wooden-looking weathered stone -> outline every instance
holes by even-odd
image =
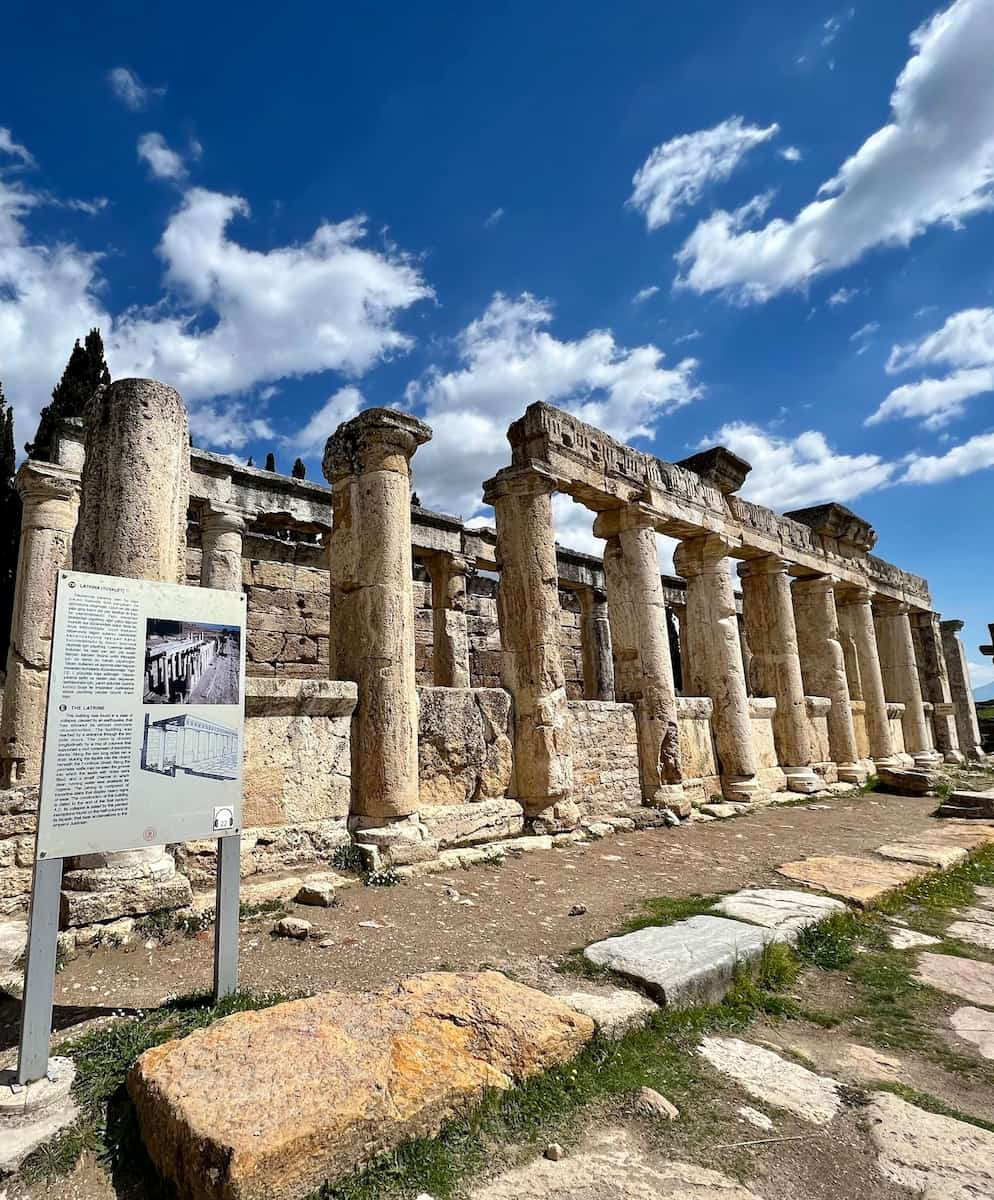
[[[434,1133],[445,1119],[480,1097],[485,1088],[503,1088],[573,1058],[592,1035],[594,1022],[560,1002],[494,973],[418,975],[375,995],[328,993],[261,1011],[239,1013],[182,1039],[149,1050],[139,1058],[127,1079],[146,1147],[159,1170],[175,1183],[183,1200],[294,1200],[407,1138]]]

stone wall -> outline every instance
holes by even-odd
[[[822,776],[831,759],[828,726],[828,716],[832,702],[826,697],[805,696],[805,702],[811,738],[812,765],[815,771]]]
[[[683,766],[685,795],[697,806],[708,802],[714,797],[721,797],[721,788],[711,720],[713,709],[713,702],[707,697],[677,697],[677,708],[681,758]]]
[[[749,701],[751,730],[757,768],[756,776],[764,788],[770,791],[782,791],[786,785],[786,779],[783,771],[778,762],[773,730],[773,720],[776,710],[776,700],[772,697],[751,697]]]
[[[30,893],[39,789],[32,787],[0,791],[0,917],[23,908]]]
[[[419,691],[419,802],[428,805],[453,805],[503,797],[510,787],[512,768],[512,745],[510,733],[510,695],[501,689],[468,689],[425,687]]]
[[[567,709],[574,759],[574,798],[586,818],[622,815],[626,810],[642,804],[634,705],[616,702],[572,700]]]

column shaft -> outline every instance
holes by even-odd
[[[959,633],[964,623],[958,619],[940,622],[940,630],[945,660],[948,672],[951,698],[953,704],[959,747],[967,759],[974,760],[984,759],[965,650]]]
[[[748,699],[728,551],[732,548],[714,534],[681,542],[674,557],[675,570],[687,580],[687,635],[684,639],[684,692],[689,695],[709,696],[713,702],[713,725],[724,794],[733,799],[750,799],[759,789]]]
[[[599,515],[593,528],[596,535],[607,537],[604,564],[613,649],[616,657],[615,692],[618,699],[635,703],[643,802],[656,807],[674,806],[690,811],[684,800],[677,709],[664,598],[654,528],[633,512],[622,513],[610,512]]]
[[[935,747],[946,762],[961,762],[965,759],[960,747],[948,671],[943,648],[939,613],[917,611],[909,615],[920,680],[924,699],[933,703],[933,726]]]
[[[418,705],[415,670],[410,461],[417,447],[430,439],[431,430],[421,422],[397,410],[369,408],[338,428],[326,444],[323,467],[332,489],[333,525],[329,546],[330,584],[330,676],[356,682],[359,696],[352,733],[351,819],[356,828],[377,828],[416,813],[418,801]]]
[[[62,467],[28,460],[20,468],[14,481],[22,502],[22,517],[0,736],[0,787],[37,785],[40,781],[57,571],[71,564],[72,539],[77,519],[79,499],[79,475]]]
[[[870,755],[876,766],[892,766],[895,762],[887,710],[887,703],[872,610],[872,593],[866,588],[847,588],[843,590],[836,589],[837,612],[843,635],[850,647],[859,681],[860,697],[865,704],[866,726]],[[852,687],[853,672],[850,668],[849,679]],[[845,662],[849,670],[849,657]]]
[[[887,698],[905,704],[902,725],[906,750],[920,766],[932,764],[940,758],[933,748],[931,733],[926,719],[909,617],[909,607],[906,603],[879,597],[874,607],[875,624],[884,682]]]
[[[573,827],[579,819],[579,810],[573,799],[573,763],[564,670],[559,638],[560,614],[557,565],[551,503],[555,482],[534,469],[510,467],[484,484],[484,500],[494,506],[497,536],[496,555],[500,576],[497,593],[498,616],[502,643],[502,680],[514,699],[514,787],[528,818],[549,829]]]
[[[752,657],[751,665],[753,685],[758,695],[775,697],[777,705],[773,720],[773,730],[779,764],[783,767],[790,790],[803,793],[815,792],[822,785],[811,767],[812,757],[810,728],[807,712],[787,562],[771,554],[740,565],[743,593],[743,616]]]
[[[432,591],[433,640],[433,682],[438,686],[470,688],[470,652],[466,608],[467,578],[472,566],[464,557],[440,551],[433,555],[429,563]]]
[[[243,540],[246,524],[244,517],[237,511],[211,505],[202,510],[201,522],[202,557],[201,562],[201,586],[232,591],[242,591],[242,562]]]
[[[833,578],[825,576],[796,580],[792,587],[800,660],[805,689],[808,694],[826,697],[831,701],[828,717],[829,744],[832,757],[836,764],[840,781],[858,784],[865,782],[869,772],[867,766],[859,761],[856,738],[834,594]]]
[[[581,588],[577,593],[581,608],[581,641],[583,661],[585,699],[609,701],[615,699],[614,674],[612,654],[612,644],[607,597],[605,593],[591,586]]]

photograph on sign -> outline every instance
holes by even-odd
[[[240,832],[244,719],[245,601],[241,593],[63,571],[59,575],[54,624],[37,856],[58,857],[222,836]]]

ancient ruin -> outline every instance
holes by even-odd
[[[245,591],[248,617],[243,876],[317,862],[351,839],[379,867],[407,868],[459,847],[533,834],[557,837],[608,817],[646,825],[685,822],[715,800],[751,806],[783,793],[809,794],[835,782],[859,784],[878,768],[976,760],[982,754],[957,621],[939,621],[926,581],[874,556],[875,530],[842,505],[826,504],[781,515],[739,497],[750,466],[720,446],[673,464],[622,444],[558,408],[535,403],[509,428],[509,464],[482,485],[496,528],[481,527],[412,505],[411,475],[431,428],[398,409],[370,409],[329,433],[323,464],[329,486],[251,468],[189,446],[186,411],[177,392],[151,380],[120,380],[96,395],[84,422],[65,422],[52,463],[25,461],[17,477],[24,517],[0,741],[0,909],[12,914],[27,903],[42,745],[54,579],[59,567]],[[235,649],[222,630],[157,629],[147,645],[146,700],[165,705],[147,724],[142,765],[148,771],[224,773],[233,749],[224,729],[171,720],[167,705],[223,683]],[[71,864],[64,881],[63,923],[76,927],[183,905],[213,876],[213,843],[150,848]],[[558,491],[590,510],[603,558],[578,553],[555,543],[551,500]],[[660,576],[655,534],[676,537],[675,576]]]

